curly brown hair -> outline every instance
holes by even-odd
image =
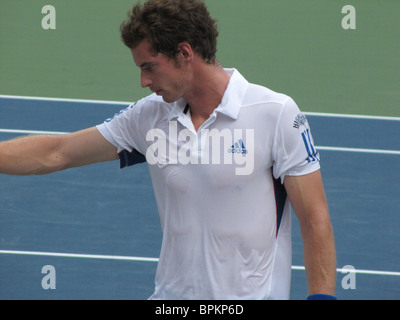
[[[122,39],[126,46],[133,50],[137,46],[144,40],[148,40],[152,48],[155,53],[161,53],[173,59],[179,52],[178,47],[180,43],[185,42],[189,43],[195,52],[207,63],[214,64],[216,60],[218,29],[217,31],[217,21],[212,18],[204,2],[199,0],[148,0],[143,5],[139,3],[135,5],[128,15],[128,20],[122,23],[120,29]]]

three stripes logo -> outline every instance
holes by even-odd
[[[303,131],[301,135],[302,135],[303,141],[305,145],[307,152],[308,155],[307,160],[308,163],[319,161],[320,161],[319,157],[317,156],[319,155],[313,144],[311,136],[310,131],[308,128],[307,130]]]
[[[237,154],[242,154],[244,157],[248,152],[247,150],[242,139],[239,139],[232,147],[228,149],[228,153]]]
[[[296,117],[293,124],[293,128],[298,129],[302,127],[306,129],[301,134],[306,150],[308,155],[307,159],[306,159],[308,163],[320,161],[319,157],[319,153],[317,151],[314,146],[313,140],[311,135],[310,130],[307,125],[308,123],[306,116],[301,113],[296,116]]]

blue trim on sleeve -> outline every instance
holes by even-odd
[[[134,149],[133,148],[132,152],[125,150],[122,151],[118,154],[120,159],[120,167],[121,169],[141,163],[146,162],[145,156],[140,153]]]
[[[274,190],[276,209],[276,216],[277,228],[276,235],[277,237],[278,233],[282,219],[284,211],[284,209],[287,197],[287,193],[285,188],[283,184],[281,184],[280,179],[275,179],[273,176],[273,168],[271,172],[272,173],[272,177],[274,186]]]

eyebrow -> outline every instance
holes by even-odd
[[[142,68],[150,66],[154,66],[156,64],[153,62],[145,62],[143,63],[138,67]]]

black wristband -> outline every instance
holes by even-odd
[[[336,300],[338,299],[334,296],[325,294],[314,294],[309,296],[308,296],[307,300]]]

